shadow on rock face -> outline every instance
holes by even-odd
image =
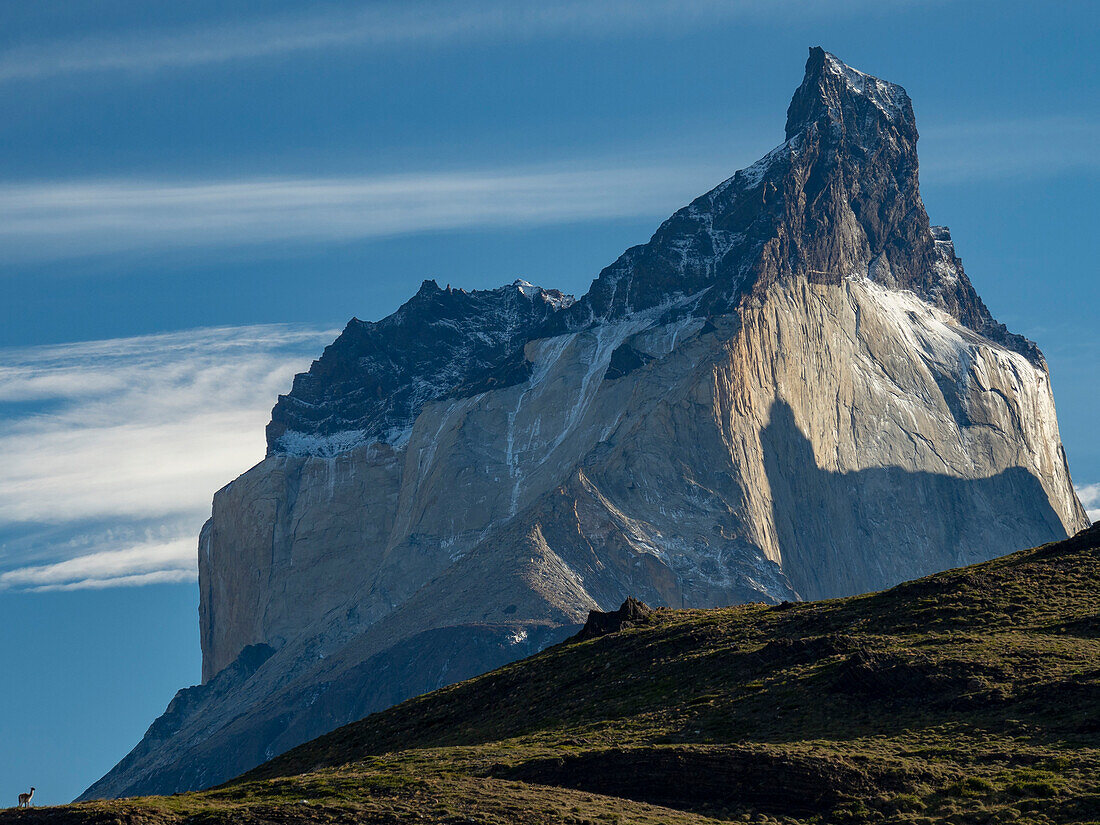
[[[930,573],[974,563],[1067,536],[1039,480],[1028,470],[1016,466],[988,478],[972,479],[889,467],[837,473],[818,468],[810,442],[799,429],[789,404],[777,400],[771,408],[769,425],[760,433],[784,572],[805,600],[877,591]]]

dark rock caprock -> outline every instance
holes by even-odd
[[[581,631],[573,637],[571,641],[582,641],[615,632],[632,627],[644,621],[654,610],[642,601],[631,597],[624,602],[618,610],[607,612],[595,610],[590,611],[585,624]]]

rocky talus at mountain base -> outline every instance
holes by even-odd
[[[1045,361],[1036,346],[995,321],[964,273],[948,228],[930,225],[918,189],[917,132],[911,103],[903,88],[862,73],[815,47],[789,109],[783,144],[669,217],[646,244],[628,249],[577,299],[521,281],[494,290],[467,292],[427,282],[400,310],[376,323],[354,320],[273,409],[266,459],[216,494],[198,543],[203,684],[181,691],[133,751],[82,798],[183,791],[216,785],[318,735],[407,698],[514,661],[576,634],[592,610],[612,611],[632,596],[653,607],[703,608],[750,602],[779,603],[863,593],[1070,535],[1089,524],[1070,482]]]

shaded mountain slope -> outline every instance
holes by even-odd
[[[569,641],[507,667],[412,700],[298,747],[217,790],[174,797],[87,803],[0,817],[0,822],[422,822],[455,823],[712,822],[766,817],[779,822],[1086,822],[1100,818],[1100,613],[1100,526],[1069,539],[901,585],[889,591],[840,600],[699,610],[631,611],[629,627],[584,641]]]

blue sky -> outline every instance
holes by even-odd
[[[921,136],[922,190],[932,221],[949,225],[972,280],[998,319],[1039,342],[1049,360],[1070,468],[1091,508],[1100,508],[1100,434],[1096,432],[1097,323],[1098,68],[1096,3],[672,0],[421,3],[100,2],[0,3],[0,446],[7,460],[0,489],[0,740],[0,803],[33,783],[43,803],[67,801],[124,756],[177,689],[200,678],[193,545],[213,492],[263,456],[263,426],[275,397],[352,315],[371,320],[389,313],[426,277],[472,289],[520,278],[577,293],[627,246],[645,241],[662,218],[781,142],[785,111],[811,45],[822,45],[856,67],[905,85],[914,101]]]

